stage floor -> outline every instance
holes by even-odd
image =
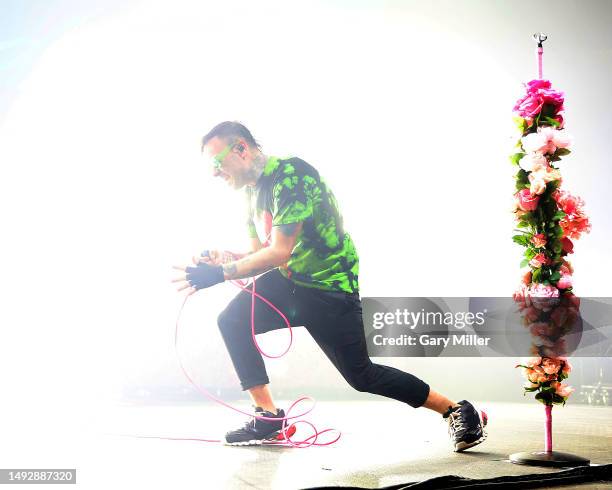
[[[205,442],[175,441],[126,437],[132,435],[216,439],[227,429],[241,425],[245,417],[220,407],[207,404],[185,406],[117,407],[106,421],[107,426],[98,451],[104,457],[104,467],[111,469],[107,481],[121,481],[120,488],[241,489],[298,489],[320,486],[357,486],[375,488],[451,474],[477,478],[550,472],[555,470],[511,464],[507,458],[512,452],[543,450],[543,429],[544,407],[534,401],[525,404],[489,403],[480,405],[489,415],[488,440],[465,453],[453,453],[448,440],[446,423],[438,415],[424,409],[416,410],[394,401],[352,402],[328,402],[318,402],[309,419],[321,430],[329,427],[342,430],[342,438],[332,446],[301,449],[278,447],[231,447]],[[553,410],[554,449],[590,458],[593,464],[612,463],[612,408],[568,404]],[[610,488],[610,485],[587,484],[575,488]],[[86,489],[87,471],[82,471],[80,480]]]

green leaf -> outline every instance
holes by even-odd
[[[528,265],[529,261],[528,259],[523,259],[520,264],[520,268],[522,268]]]
[[[561,126],[560,125],[559,121],[556,120],[550,117],[546,116],[545,118],[544,116],[544,120],[552,126],[557,127]]]
[[[552,397],[550,393],[541,393],[541,392],[535,395],[535,399],[539,401],[545,405],[551,405],[552,403]]]
[[[560,271],[557,271],[550,275],[550,281],[553,283],[557,283],[559,280],[561,276],[559,272]]]
[[[524,388],[525,392],[533,392],[538,390],[538,387],[535,387],[531,388]]]
[[[542,273],[542,269],[540,268],[538,268],[534,270],[532,274],[532,282],[539,282]]]
[[[519,152],[514,154],[509,157],[511,162],[515,165],[518,165],[520,160],[526,155],[524,152]]]
[[[565,398],[555,393],[555,394],[552,395],[552,399],[553,403],[559,404],[563,403],[564,405],[565,401]]]
[[[572,151],[566,148],[558,148],[555,153],[555,155],[560,156],[565,156],[570,154],[571,152]]]
[[[525,170],[521,169],[520,169],[515,176],[515,178],[517,182],[517,186],[518,188],[518,183],[522,184],[523,186],[529,184],[528,174]]]
[[[566,215],[566,213],[565,212],[561,210],[557,210],[551,219],[555,221],[558,221],[563,219]]]
[[[528,235],[514,235],[512,238],[514,242],[518,243],[519,245],[526,246],[529,244],[530,236]]]
[[[517,130],[523,133],[527,127],[525,119],[519,116],[515,116],[514,115],[513,120],[515,122]]]

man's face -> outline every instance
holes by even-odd
[[[248,166],[245,156],[245,148],[241,152],[239,147],[246,148],[245,143],[239,141],[233,143],[217,137],[213,137],[203,148],[203,155],[214,177],[219,177],[223,179],[234,189],[241,189],[246,183],[245,176]]]

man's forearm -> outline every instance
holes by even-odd
[[[288,258],[287,254],[281,252],[272,247],[266,247],[240,259],[223,265],[224,275],[225,279],[238,279],[252,277],[268,271],[280,266],[287,262]]]

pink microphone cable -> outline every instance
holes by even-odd
[[[304,420],[298,420],[288,423],[290,419],[298,419],[308,414],[314,409],[315,403],[311,397],[305,396],[299,398],[291,404],[286,412],[286,416],[281,419],[256,415],[239,409],[225,402],[200,386],[190,376],[183,363],[178,348],[179,330],[180,320],[184,308],[189,296],[186,296],[180,308],[175,325],[175,336],[174,343],[175,351],[179,365],[185,377],[201,394],[225,407],[242,414],[264,420],[283,421],[281,432],[283,440],[273,441],[266,441],[261,444],[277,445],[301,448],[316,446],[327,446],[333,444],[339,440],[342,432],[330,428],[318,431],[312,423]],[[289,351],[293,341],[292,328],[288,319],[279,309],[268,300],[256,292],[256,278],[252,278],[252,288],[248,290],[248,282],[238,281],[230,281],[236,286],[243,290],[251,293],[251,333],[253,342],[257,350],[264,356],[270,358],[281,358]],[[275,356],[265,353],[256,340],[255,323],[255,298],[258,298],[280,315],[289,330],[289,346],[280,354]],[[312,435],[301,441],[295,441],[291,438],[295,433],[296,424],[307,424],[313,431]],[[139,438],[209,442],[218,443],[222,440],[217,440],[194,438],[181,438],[154,436],[132,436]],[[314,403],[308,410],[298,415],[290,415],[296,406],[304,400],[310,400]],[[320,443],[316,441],[322,434],[333,431],[338,433],[336,438],[328,442]]]

